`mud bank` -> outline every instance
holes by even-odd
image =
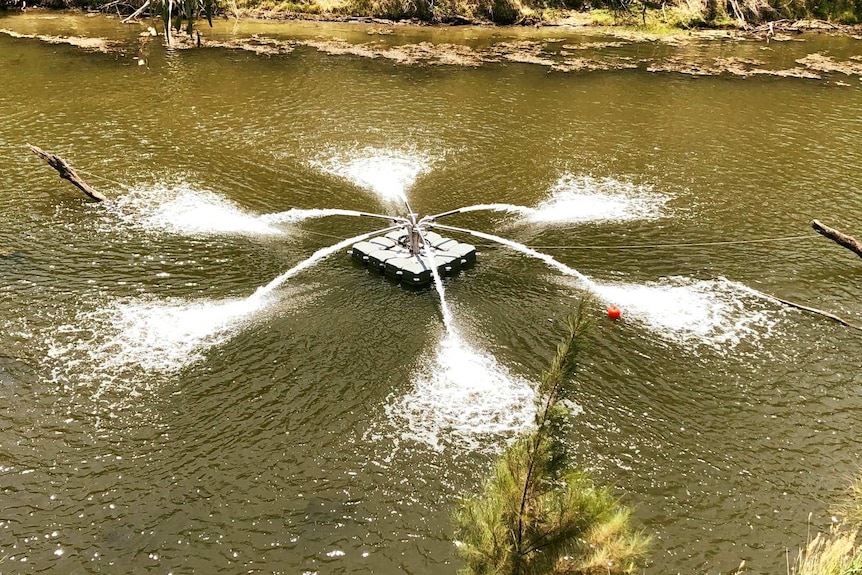
[[[263,57],[285,56],[299,49],[314,50],[327,55],[386,60],[398,65],[479,67],[491,64],[512,63],[543,67],[550,73],[578,73],[626,70],[641,70],[653,73],[678,74],[694,77],[728,76],[739,77],[767,76],[825,81],[838,85],[855,76],[862,82],[862,55],[846,54],[841,57],[819,52],[814,45],[810,52],[805,50],[806,42],[821,32],[802,32],[802,25],[816,27],[818,22],[786,23],[782,32],[775,26],[743,33],[735,30],[715,30],[656,35],[627,29],[568,27],[554,28],[559,37],[520,38],[489,34],[481,43],[465,27],[462,41],[430,40],[416,41],[416,29],[404,24],[385,25],[377,21],[372,24],[353,23],[349,39],[339,36],[338,31],[322,29],[301,35],[275,32],[271,34],[211,33],[206,27],[193,35],[173,34],[170,50],[219,49],[248,51]],[[138,64],[146,64],[148,46],[165,40],[152,28],[144,24],[136,46],[107,38],[23,33],[8,25],[0,29],[0,33],[21,40],[33,40],[53,44],[67,44],[83,50],[118,54],[122,57],[137,52]],[[702,49],[717,42],[732,44],[742,49],[746,56],[709,56]],[[782,46],[794,46],[792,60],[784,58],[778,66],[775,58],[763,57],[777,50],[783,50]],[[835,33],[838,27],[828,27],[828,33]],[[4,23],[13,24],[14,17]]]

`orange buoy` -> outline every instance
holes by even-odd
[[[608,317],[615,320],[621,318],[621,311],[619,307],[613,305],[608,307],[607,311]]]

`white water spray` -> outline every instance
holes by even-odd
[[[493,203],[468,206],[425,217],[422,221],[426,222],[457,214],[478,211],[494,211],[518,214],[529,223],[542,224],[578,223],[600,221],[628,221],[638,219],[654,219],[662,216],[664,207],[670,197],[666,195],[655,193],[645,187],[623,182],[610,178],[598,180],[587,176],[577,178],[568,174],[561,177],[551,190],[550,196],[535,207],[531,207],[502,203]]]
[[[563,174],[551,189],[549,197],[540,203],[527,214],[527,220],[533,223],[553,224],[579,222],[650,220],[662,217],[666,204],[671,196],[654,192],[649,187],[611,178],[594,178],[590,176],[575,176],[571,174]]]
[[[291,232],[278,224],[295,224],[306,220],[335,216],[375,218],[393,222],[406,220],[400,217],[346,209],[305,209],[295,208],[281,212],[259,215],[246,210],[232,201],[214,192],[196,189],[185,183],[174,186],[158,185],[133,188],[128,194],[105,206],[106,211],[118,218],[125,226],[143,229],[183,234],[207,235],[283,236]],[[114,227],[116,222],[109,222]]]
[[[422,222],[432,221],[444,217],[457,214],[478,211],[500,211],[510,213],[517,213],[523,215],[529,215],[535,212],[533,208],[517,205],[501,203],[495,203],[491,204],[482,204],[467,206],[441,213],[428,216],[422,218]]]
[[[473,348],[461,335],[456,328],[437,266],[435,251],[421,228],[416,228],[424,245],[421,254],[431,271],[439,298],[446,333],[436,346],[433,359],[419,363],[413,379],[414,389],[386,408],[387,412],[403,430],[404,437],[420,441],[440,450],[452,443],[475,449],[498,445],[500,435],[518,433],[534,420],[534,386],[523,378],[511,375],[505,367],[499,364],[493,355]]]
[[[355,217],[366,217],[396,221],[403,220],[403,218],[359,211],[335,208],[329,209],[307,209],[293,208],[286,211],[262,215],[259,219],[264,222],[269,223],[297,223],[307,220],[339,215]]]
[[[597,291],[597,284],[587,276],[570,267],[563,264],[551,256],[537,251],[517,242],[494,235],[467,229],[437,224],[429,224],[430,227],[451,231],[465,233],[502,244],[522,253],[541,260],[565,274],[576,278],[582,282],[585,287],[593,291]]]
[[[118,218],[124,226],[142,229],[184,234],[221,235],[233,234],[267,236],[284,235],[285,231],[275,226],[265,218],[244,209],[232,201],[214,192],[197,189],[186,183],[175,185],[158,184],[132,188],[129,193],[104,206],[107,212]]]
[[[433,264],[434,261],[434,257],[432,252],[430,259],[432,263],[432,273],[440,301],[442,316],[447,332],[454,333],[453,318],[451,311],[445,298],[444,288],[440,277],[439,272]]]
[[[319,250],[248,297],[240,299],[190,301],[185,299],[157,300],[142,299],[116,303],[94,312],[84,312],[78,315],[78,326],[63,326],[50,345],[49,358],[58,361],[58,370],[67,373],[75,358],[86,354],[91,370],[89,379],[100,382],[96,397],[108,390],[121,391],[138,391],[140,372],[172,374],[203,359],[204,350],[223,343],[235,335],[248,321],[271,303],[267,296],[276,288],[301,271],[311,267],[326,257],[356,242],[377,234],[386,233],[401,226],[392,226],[344,240],[336,244]]]
[[[359,235],[342,241],[329,247],[323,248],[315,252],[308,258],[299,263],[271,281],[265,286],[259,288],[251,297],[254,298],[259,298],[268,294],[298,273],[313,266],[321,260],[338,251],[348,247],[357,242],[362,241],[376,234],[384,234],[402,227],[401,225],[396,225],[390,227]]]
[[[538,259],[569,276],[576,278],[582,286],[606,302],[617,304],[624,308],[626,315],[635,318],[668,339],[684,342],[693,341],[718,348],[727,345],[734,346],[744,338],[770,332],[776,320],[764,309],[746,315],[742,298],[751,296],[749,289],[744,285],[721,278],[715,281],[694,281],[683,278],[668,278],[664,284],[601,284],[550,256],[508,239],[481,232],[437,224],[427,224],[434,228],[465,233],[502,244],[527,255]],[[753,301],[762,299],[756,296]]]
[[[472,348],[456,329],[437,264],[436,252],[421,227],[413,227],[421,238],[423,246],[419,254],[430,269],[439,298],[445,333],[435,347],[433,359],[419,362],[413,376],[414,390],[386,406],[386,411],[405,437],[425,443],[436,449],[442,449],[448,444],[466,445],[470,449],[483,448],[498,444],[500,435],[516,433],[527,427],[534,418],[533,385],[525,379],[510,375],[507,369],[498,363],[494,355]]]
[[[714,280],[695,280],[684,277],[668,277],[659,282],[649,282],[645,284],[609,284],[597,285],[598,294],[606,301],[615,303],[625,310],[626,314],[638,319],[667,338],[684,344],[692,341],[719,349],[733,348],[747,338],[768,337],[778,321],[778,312],[770,308],[769,301],[743,284],[721,277]]]
[[[94,398],[109,398],[118,407],[125,407],[144,391],[152,389],[161,376],[170,376],[205,359],[205,350],[224,343],[250,324],[252,318],[270,303],[267,299],[233,298],[224,300],[171,298],[166,300],[142,297],[111,302],[95,310],[80,309],[73,324],[55,326],[46,339],[47,348],[44,363],[50,367],[52,380],[63,385],[88,390]]]
[[[448,443],[472,449],[499,447],[500,437],[520,432],[532,423],[535,413],[534,386],[530,381],[509,372],[492,354],[473,348],[454,330],[446,334],[438,343],[430,360],[418,362],[413,377],[413,390],[389,404],[385,409],[393,423],[402,430],[403,436],[426,444],[441,451]]]
[[[437,267],[435,253],[433,248],[424,233],[419,230],[419,233],[422,238],[424,246],[424,255],[427,263],[430,268],[438,296],[440,300],[441,310],[445,328],[450,335],[455,335],[453,323],[453,317],[445,297],[444,287]]]
[[[385,201],[407,203],[406,190],[413,186],[418,177],[429,169],[431,159],[424,154],[411,154],[389,149],[367,147],[358,151],[334,154],[328,159],[311,161],[311,165],[327,173],[347,179],[359,187],[371,191]]]

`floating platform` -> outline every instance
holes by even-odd
[[[383,273],[388,277],[403,284],[418,287],[426,286],[434,280],[428,259],[425,255],[412,255],[410,251],[410,239],[406,230],[397,230],[385,235],[354,244],[350,251],[351,258],[371,269],[375,269]],[[442,276],[452,275],[476,262],[476,246],[443,237],[433,232],[424,232],[424,236],[433,249],[434,259],[438,272]]]

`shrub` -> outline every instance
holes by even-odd
[[[480,494],[466,498],[455,514],[457,553],[466,563],[465,573],[473,575],[539,575],[552,574],[587,575],[632,573],[642,561],[648,544],[648,538],[630,527],[630,513],[606,488],[598,487],[586,473],[571,466],[564,441],[560,437],[569,413],[560,401],[577,369],[577,360],[587,326],[582,302],[576,315],[569,319],[569,336],[559,345],[550,369],[543,374],[540,384],[535,428],[518,439],[504,451]]]

